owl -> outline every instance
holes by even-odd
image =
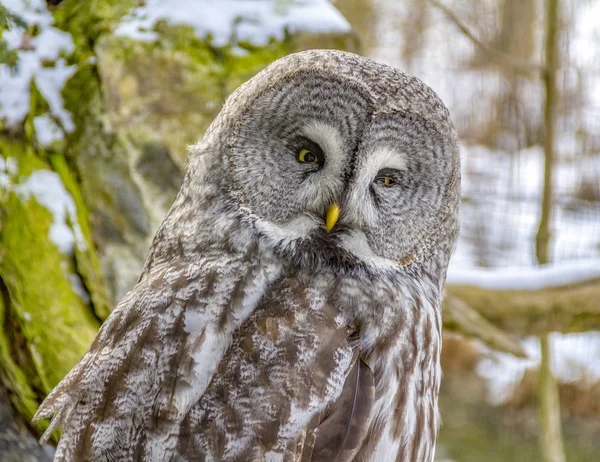
[[[192,147],[184,182],[165,221],[158,230],[137,285],[121,301],[103,325],[88,352],[39,407],[35,419],[52,418],[46,437],[57,427],[64,429],[55,456],[58,461],[433,461],[439,419],[437,405],[440,382],[441,300],[447,265],[457,237],[460,171],[456,134],[446,107],[432,90],[416,78],[377,62],[346,52],[315,50],[294,54],[277,61],[234,91],[199,143]]]

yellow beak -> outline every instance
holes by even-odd
[[[337,203],[333,203],[328,209],[326,215],[326,228],[328,232],[332,230],[339,218],[341,209]]]

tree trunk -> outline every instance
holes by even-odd
[[[551,221],[553,205],[553,176],[555,156],[554,150],[558,100],[558,95],[556,83],[556,75],[559,64],[559,20],[560,4],[559,0],[547,0],[546,7],[546,21],[545,70],[543,74],[546,99],[544,115],[545,136],[544,141],[544,153],[545,167],[540,220],[536,238],[536,257],[539,265],[549,264],[550,260]],[[539,400],[540,447],[544,462],[565,462],[565,456],[561,424],[560,405],[557,383],[552,371],[552,355],[551,340],[547,333],[540,337],[541,362],[540,367]]]

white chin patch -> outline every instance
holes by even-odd
[[[312,231],[322,225],[322,221],[311,215],[306,214],[298,217],[284,224],[278,224],[264,220],[257,221],[256,226],[259,231],[263,234],[272,245],[283,244],[287,244],[298,239],[306,236]]]
[[[397,267],[397,263],[395,261],[376,255],[371,248],[364,233],[360,231],[353,230],[340,236],[343,248],[354,255],[360,260],[372,266],[384,269],[391,269]]]
[[[296,240],[307,236],[316,229],[323,226],[323,220],[311,215],[306,214],[296,218],[285,224],[277,224],[269,221],[259,220],[256,224],[257,229],[267,240],[269,245],[273,247],[277,246],[293,244]],[[397,268],[398,264],[395,261],[376,255],[371,248],[363,231],[353,230],[338,235],[342,248],[351,253],[360,260],[370,266],[385,270]]]

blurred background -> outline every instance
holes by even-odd
[[[53,447],[37,445],[40,428],[28,423],[42,399],[83,354],[114,304],[135,284],[152,237],[168,209],[183,177],[188,145],[200,138],[230,92],[272,61],[291,52],[312,48],[335,48],[355,52],[388,63],[422,79],[438,93],[449,108],[460,136],[463,167],[462,231],[449,272],[444,312],[443,380],[441,394],[442,427],[437,452],[439,461],[597,461],[600,453],[600,217],[600,2],[589,0],[125,0],[0,0],[0,461],[50,460]]]

